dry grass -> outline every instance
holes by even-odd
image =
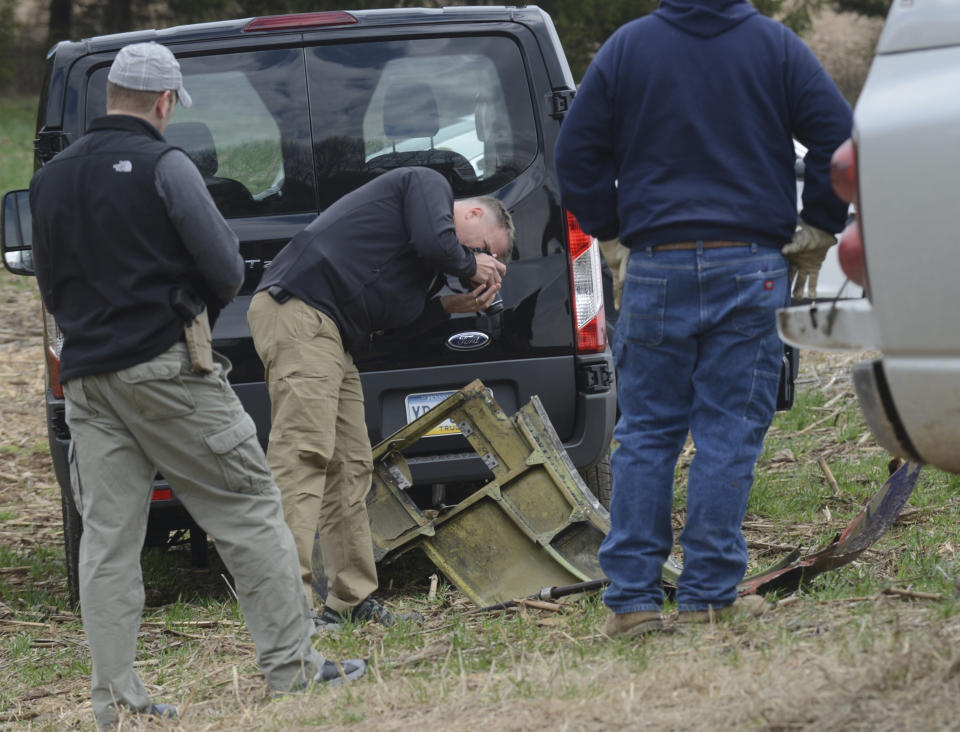
[[[205,600],[149,608],[141,634],[138,667],[152,695],[180,706],[180,721],[151,728],[191,730],[350,729],[384,732],[481,729],[635,730],[911,730],[960,729],[955,705],[960,691],[960,617],[953,599],[924,599],[898,571],[912,532],[931,532],[950,504],[910,508],[895,533],[849,568],[849,582],[868,570],[908,593],[804,593],[785,598],[763,618],[681,628],[641,641],[607,641],[598,633],[604,612],[596,597],[567,600],[557,613],[522,609],[495,616],[467,615],[468,602],[448,587],[430,602],[425,577],[387,597],[393,603],[420,608],[427,620],[421,629],[364,627],[342,637],[324,636],[318,643],[330,656],[361,655],[372,659],[368,678],[350,686],[273,701],[256,667],[252,642],[213,575]],[[0,276],[0,299],[6,315],[0,330],[0,548],[16,560],[0,570],[0,674],[5,679],[0,696],[0,729],[92,729],[84,637],[77,618],[67,610],[61,560],[51,558],[39,572],[28,561],[35,553],[57,558],[61,550],[59,494],[44,444],[41,347],[36,294],[6,273]],[[802,469],[820,483],[833,514],[798,521],[752,514],[745,527],[754,564],[774,561],[787,545],[799,544],[809,550],[846,521],[862,502],[853,496],[834,496],[816,465],[824,454],[833,468],[877,453],[871,439],[844,440],[850,409],[835,413],[836,406],[850,402],[849,365],[852,359],[804,356],[801,389],[822,394],[823,421],[802,437],[811,442],[767,453],[759,471],[790,491]],[[951,567],[960,536],[924,546]],[[862,478],[868,494],[883,476]]]
[[[864,83],[885,19],[861,16],[854,13],[839,13],[827,7],[822,9],[813,19],[813,28],[803,37],[849,102],[854,104]]]
[[[548,633],[567,637],[544,639],[549,651],[520,646],[503,651],[485,671],[469,671],[461,664],[471,648],[456,651],[443,638],[427,643],[419,654],[397,659],[377,659],[367,680],[353,686],[270,702],[262,682],[252,671],[250,646],[221,632],[197,629],[190,653],[179,660],[193,670],[181,684],[149,685],[151,692],[180,703],[181,723],[168,727],[187,730],[346,729],[392,732],[424,730],[635,729],[679,730],[756,729],[932,730],[956,729],[956,700],[959,688],[955,651],[960,635],[960,622],[933,619],[929,610],[882,597],[858,607],[856,603],[798,603],[775,611],[763,619],[695,628],[633,644],[610,644],[593,634],[576,638],[548,625]],[[33,729],[77,729],[90,726],[85,678],[60,680],[27,692],[3,716],[17,726]],[[149,683],[161,669],[146,663],[139,669]],[[196,693],[197,682],[213,682],[205,692]],[[58,641],[79,643],[75,633]],[[536,622],[507,617],[503,623]]]

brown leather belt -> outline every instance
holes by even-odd
[[[698,242],[692,241],[685,242],[674,242],[651,246],[652,251],[663,251],[696,250],[698,247]],[[703,241],[702,244],[703,249],[708,249],[732,247],[747,247],[752,245],[748,242],[728,241]]]

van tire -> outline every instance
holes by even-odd
[[[82,524],[82,519],[75,505],[71,489],[61,486],[61,498],[66,570],[69,600],[71,607],[75,609],[79,607],[80,600],[79,591],[79,553],[80,541],[83,529]]]
[[[579,470],[580,475],[590,490],[599,501],[603,507],[609,511],[612,494],[612,474],[610,462],[610,454],[609,449],[600,460],[591,466]]]

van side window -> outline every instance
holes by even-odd
[[[218,208],[225,217],[230,218],[311,211],[316,210],[306,105],[301,102],[306,97],[302,52],[295,50],[273,50],[208,56],[180,58],[184,82],[194,101],[192,108],[178,107],[164,133],[166,140],[184,150],[197,165]],[[107,68],[100,68],[91,75],[87,95],[87,122],[105,112],[105,91]]]
[[[498,36],[462,36],[442,39],[410,39],[387,42],[319,46],[306,52],[320,208],[375,176],[401,166],[425,166],[437,170],[449,180],[457,197],[489,193],[517,177],[534,159],[539,145],[531,98],[519,49],[511,39]]]

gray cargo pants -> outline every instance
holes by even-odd
[[[256,645],[258,662],[272,691],[284,691],[310,680],[323,659],[310,643],[313,630],[292,537],[283,519],[279,493],[268,468],[251,419],[228,384],[229,360],[215,353],[215,370],[204,377],[192,370],[185,346],[180,342],[152,360],[119,371],[75,378],[64,384],[67,423],[72,433],[70,460],[72,489],[84,526],[79,553],[79,575],[82,616],[93,662],[92,697],[97,724],[102,728],[114,724],[117,703],[145,712],[152,703],[133,667],[144,596],[139,557],[145,534],[154,476],[159,469],[198,524],[215,539],[217,550],[234,578],[245,621]]]

